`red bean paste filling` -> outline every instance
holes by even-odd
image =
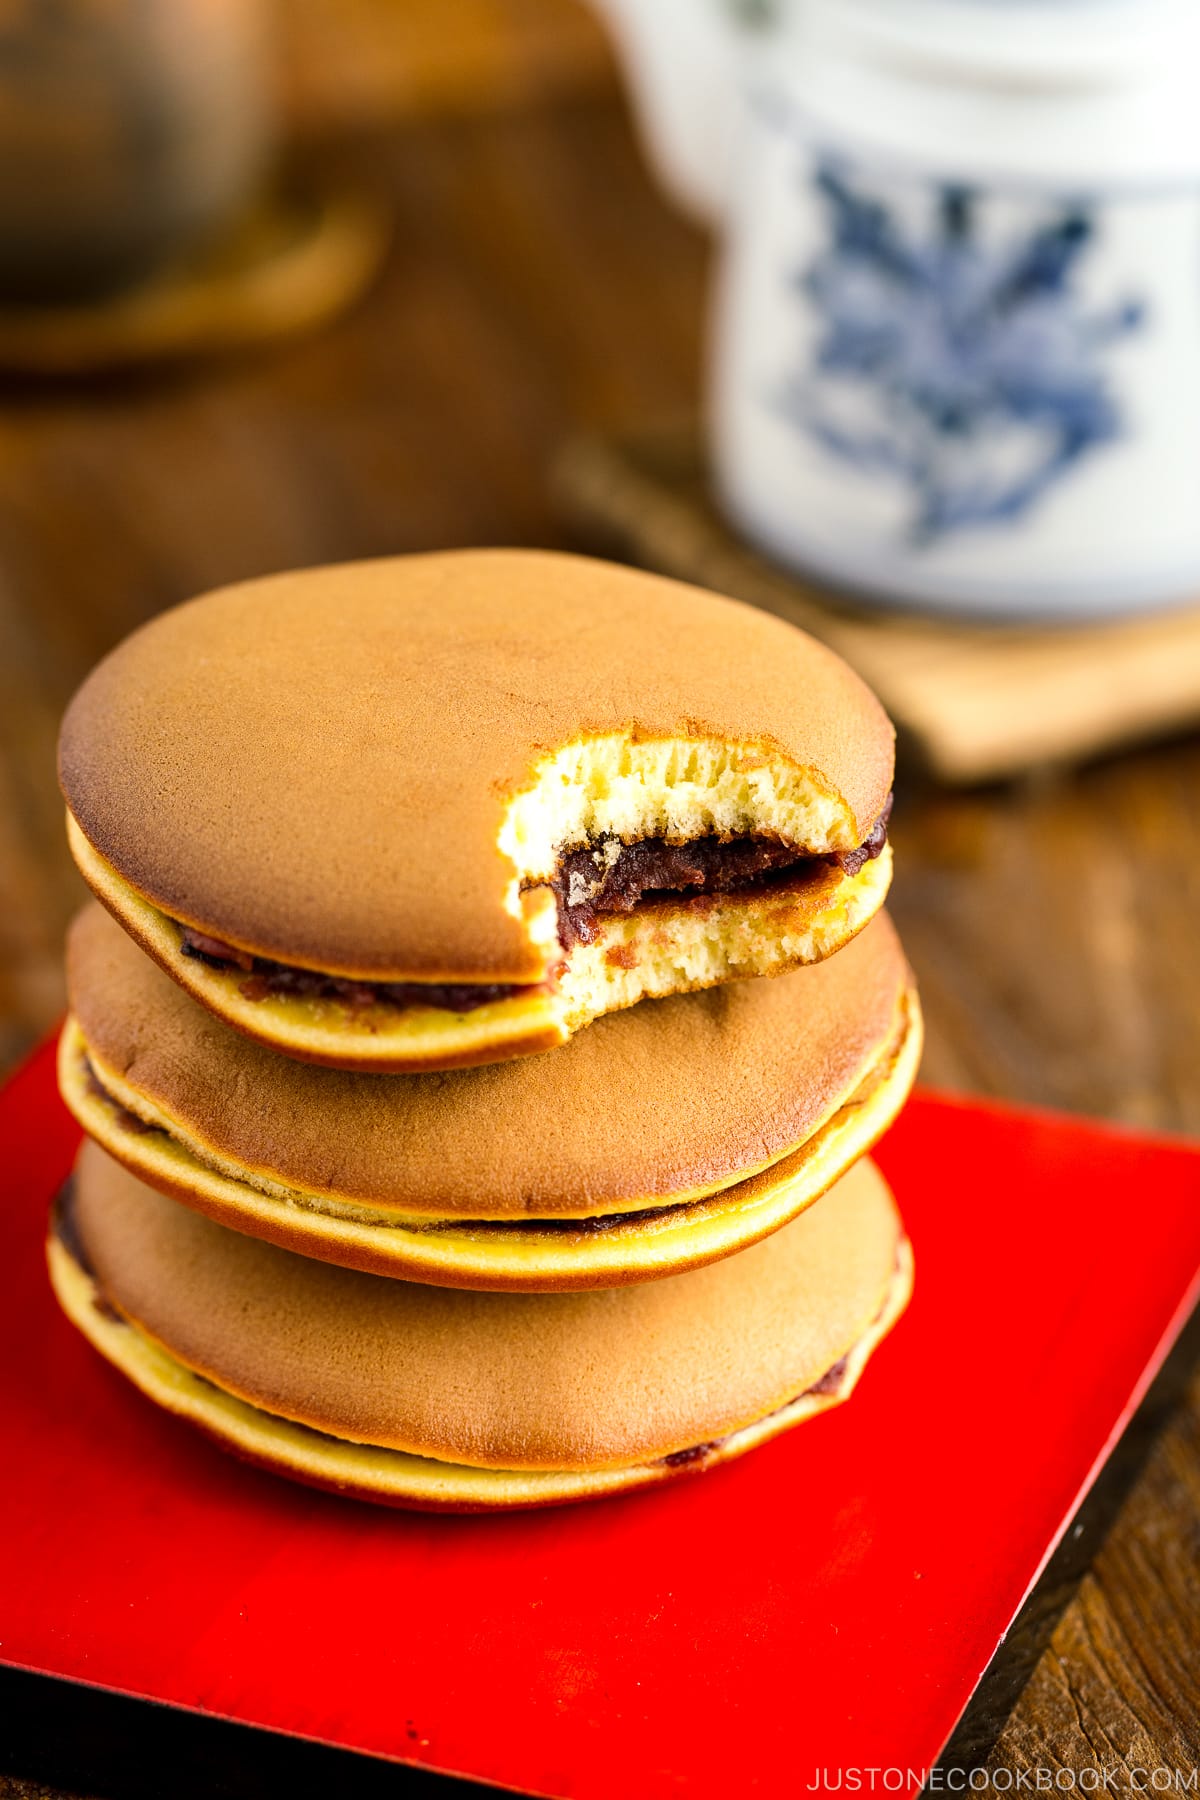
[[[125,1324],[123,1316],[111,1304],[102,1291],[79,1231],[75,1208],[74,1177],[68,1177],[56,1196],[52,1212],[52,1229],[71,1259],[93,1283],[94,1290],[92,1303],[98,1314],[111,1322]]]
[[[208,934],[181,927],[181,948],[183,955],[218,970],[242,970],[247,978],[238,985],[242,997],[257,1002],[273,996],[337,1001],[353,1013],[381,1004],[399,1011],[424,1006],[465,1014],[485,1005],[538,991],[538,984],[433,983],[361,981],[283,964],[244,952]]]
[[[455,1219],[434,1221],[428,1224],[409,1221],[405,1228],[410,1231],[443,1231],[447,1226],[470,1229],[474,1233],[509,1233],[586,1236],[628,1226],[655,1223],[667,1217],[679,1218],[704,1205],[706,1198],[600,1215],[494,1220]],[[137,1136],[156,1135],[171,1138],[164,1128],[146,1121],[126,1107],[110,1093],[98,1076],[93,1063],[85,1054],[82,1058],[88,1091],[111,1108],[116,1126]]]
[[[775,1417],[786,1411],[800,1399],[811,1397],[835,1397],[841,1394],[848,1371],[849,1352],[839,1359],[811,1386],[766,1417]],[[659,1460],[665,1467],[675,1468],[704,1465],[712,1454],[728,1442],[727,1438],[720,1438],[672,1452]],[[890,1296],[884,1301],[871,1325],[877,1324],[887,1311]],[[894,1265],[894,1275],[899,1275],[902,1259],[902,1246],[897,1249]]]
[[[663,838],[649,838],[627,845],[611,837],[562,855],[551,883],[558,903],[559,937],[565,951],[595,940],[599,915],[632,912],[642,901],[655,902],[714,893],[754,893],[776,886],[784,886],[831,866],[851,877],[880,855],[886,843],[892,800],[891,795],[867,838],[856,849],[817,856],[797,855],[795,848],[771,837],[753,836],[724,840],[713,833],[676,845]]]
[[[453,1229],[468,1229],[474,1234],[503,1234],[517,1232],[522,1234],[588,1236],[626,1227],[652,1224],[669,1217],[679,1220],[706,1204],[710,1197],[606,1214],[574,1217],[516,1218],[508,1220],[447,1219],[424,1224],[410,1220],[405,1227],[410,1232],[439,1232],[449,1226]],[[169,1138],[170,1134],[161,1127],[146,1121],[126,1107],[105,1088],[86,1054],[83,1061],[88,1092],[111,1107],[117,1127],[138,1136],[157,1135]]]
[[[712,893],[753,893],[794,884],[831,866],[852,877],[886,845],[891,795],[863,844],[854,849],[816,856],[796,854],[795,848],[772,838],[754,836],[724,840],[713,833],[678,845],[661,838],[648,838],[629,845],[612,836],[562,855],[550,884],[557,901],[559,940],[564,951],[595,941],[602,915],[632,912],[639,904],[681,900]],[[537,993],[543,984],[384,982],[362,981],[284,964],[240,950],[213,935],[181,926],[181,950],[185,956],[222,971],[238,970],[245,974],[238,991],[249,1001],[280,997],[337,1001],[354,1013],[379,1004],[397,1010],[425,1006],[463,1014],[492,1003]]]
[[[111,1303],[103,1292],[82,1241],[75,1216],[73,1179],[69,1178],[57,1195],[52,1215],[54,1232],[71,1258],[93,1283],[95,1289],[93,1304],[102,1316],[117,1323],[126,1324],[125,1318]],[[843,1356],[807,1389],[768,1416],[773,1417],[785,1411],[799,1399],[811,1396],[835,1396],[841,1391],[847,1371],[849,1356]],[[728,1440],[720,1438],[671,1452],[660,1459],[663,1466],[674,1469],[704,1464]],[[314,1427],[305,1427],[315,1435],[338,1445],[343,1441]],[[221,1392],[218,1385],[197,1374],[197,1379]]]
[[[661,1204],[597,1215],[481,1220],[466,1218],[441,1219],[423,1223],[410,1219],[404,1228],[411,1232],[441,1232],[447,1229],[469,1229],[473,1235],[518,1234],[583,1238],[633,1228],[640,1229],[667,1219],[678,1222],[722,1197],[719,1192],[693,1200]],[[123,1105],[102,1083],[89,1056],[82,1054],[87,1091],[111,1107],[115,1124],[136,1136],[156,1135],[171,1138],[163,1127],[148,1122]],[[856,1099],[861,1098],[864,1088],[858,1089]],[[877,1078],[886,1079],[886,1071]]]
[[[794,1405],[798,1399],[814,1396],[834,1396],[840,1392],[847,1371],[848,1357],[843,1356],[811,1386],[766,1417],[773,1417]],[[676,1468],[701,1463],[722,1446],[727,1439],[721,1438],[685,1448],[667,1455],[660,1460],[666,1467]]]
[[[105,1102],[113,1109],[115,1124],[135,1135],[149,1135],[156,1132],[161,1132],[161,1128],[154,1126],[121,1104],[104,1086],[97,1075],[90,1058],[83,1056],[87,1089],[92,1096]]]

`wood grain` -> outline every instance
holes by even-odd
[[[63,847],[52,755],[58,714],[71,689],[108,645],[157,608],[219,582],[301,563],[450,544],[561,542],[546,471],[566,436],[696,406],[708,247],[663,207],[645,179],[622,111],[602,95],[413,124],[338,150],[388,197],[396,218],[396,245],[383,277],[360,307],[323,335],[264,357],[132,384],[7,390],[0,401],[0,1058],[9,1063],[50,1026],[62,1002],[60,936],[81,892]],[[1200,749],[1194,738],[1018,786],[952,797],[904,777],[896,825],[896,913],[921,981],[930,1025],[928,1081],[1088,1111],[1166,1129],[1200,1131]],[[1110,1753],[1151,1764],[1196,1761],[1200,1398],[1192,1388],[998,1742],[991,1767],[1097,1768]]]
[[[282,63],[282,102],[294,129],[310,134],[408,118],[501,109],[613,85],[614,65],[608,42],[595,14],[582,0],[311,0],[276,0],[276,24]]]
[[[64,1790],[48,1787],[38,1782],[0,1775],[0,1800],[97,1800],[94,1796],[69,1795]]]
[[[1188,1401],[1164,1432],[1139,1483],[1057,1629],[1050,1645],[988,1760],[988,1771],[1048,1768],[1054,1773],[1092,1768],[1111,1771],[1113,1792],[1152,1791],[1152,1770],[1182,1770],[1185,1780],[1200,1762],[1200,1686],[1195,1649],[1200,1606],[1200,1379],[1193,1383]]]

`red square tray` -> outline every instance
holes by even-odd
[[[55,1310],[42,1269],[45,1206],[68,1171],[78,1135],[55,1098],[49,1052],[43,1051],[0,1096],[0,1661],[424,1766],[573,1800],[800,1792],[823,1770],[931,1766],[1019,1606],[1187,1315],[1200,1269],[1200,1149],[1068,1119],[918,1095],[878,1151],[915,1240],[918,1285],[910,1311],[872,1364],[852,1402],[730,1466],[660,1491],[559,1511],[470,1520],[406,1515],[315,1494],[243,1467],[149,1405],[91,1351]]]

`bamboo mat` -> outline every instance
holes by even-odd
[[[691,422],[615,437],[577,439],[562,452],[553,476],[562,511],[592,548],[749,601],[808,630],[842,654],[866,679],[937,779],[964,785],[1073,761],[1149,736],[1164,735],[1200,720],[1200,605],[1135,619],[1064,628],[984,626],[892,613],[859,611],[761,559],[740,540],[716,509],[709,492],[699,434]]]

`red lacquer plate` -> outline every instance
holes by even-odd
[[[55,1098],[49,1051],[41,1053],[0,1096],[0,1661],[420,1765],[571,1800],[802,1792],[825,1771],[932,1765],[1003,1634],[1187,1314],[1200,1266],[1200,1150],[1080,1122],[918,1095],[878,1151],[916,1245],[917,1285],[912,1307],[869,1368],[852,1402],[729,1466],[658,1491],[565,1510],[478,1520],[403,1515],[306,1491],[240,1465],[143,1400],[90,1350],[55,1309],[42,1268],[45,1207],[69,1168],[78,1135]]]

